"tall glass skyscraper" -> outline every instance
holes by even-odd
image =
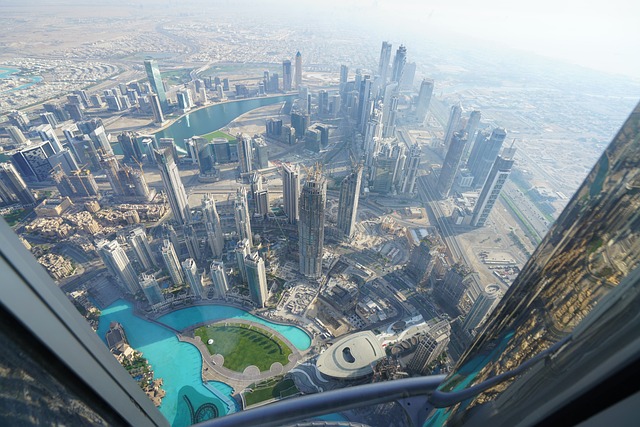
[[[156,60],[151,59],[144,61],[145,70],[151,86],[154,92],[158,97],[162,110],[164,113],[168,112],[168,104],[166,95],[161,75],[159,70],[158,65]]]
[[[302,191],[299,202],[299,214],[300,218],[298,223],[299,237],[299,260],[300,272],[304,275],[311,278],[319,278],[322,274],[322,264],[324,237],[324,214],[326,203],[326,190],[327,184],[326,180],[318,166],[309,174]]]
[[[341,185],[338,208],[337,225],[338,229],[342,232],[343,236],[349,238],[353,236],[355,229],[355,225],[357,218],[357,212],[362,174],[362,169],[359,165],[356,170],[344,178]]]
[[[174,218],[179,224],[185,224],[189,222],[191,218],[187,195],[181,180],[177,166],[171,150],[168,148],[158,150],[154,150],[155,159],[160,170],[162,180]]]

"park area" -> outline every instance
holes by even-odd
[[[224,367],[237,372],[243,372],[246,367],[254,365],[261,371],[269,370],[273,363],[280,362],[283,366],[289,363],[288,357],[292,352],[288,345],[267,330],[252,325],[231,323],[232,324],[215,324],[198,328],[194,332],[195,336],[199,336],[211,354],[221,354],[224,358]],[[213,340],[212,344],[208,343]]]

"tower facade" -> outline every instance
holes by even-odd
[[[236,259],[242,280],[245,282],[247,281],[247,276],[245,262],[245,258],[251,253],[251,248],[248,239],[242,239],[244,240],[238,241],[237,246],[235,251]]]
[[[174,285],[180,285],[184,283],[184,277],[182,272],[177,254],[173,244],[170,239],[163,239],[163,245],[161,249],[161,254],[165,265],[168,271]]]
[[[186,282],[189,286],[196,297],[200,299],[204,298],[204,289],[202,285],[202,280],[201,276],[197,270],[197,265],[193,258],[187,258],[182,264],[182,268],[184,273]]]
[[[203,197],[202,204],[203,215],[205,223],[205,227],[207,234],[207,240],[214,258],[218,258],[222,256],[224,248],[224,239],[219,216],[217,212],[215,201],[210,193]]]
[[[294,224],[298,222],[299,212],[298,206],[300,193],[300,179],[298,166],[284,163],[282,167],[283,175],[282,179],[283,185],[283,203],[284,211],[287,216],[289,224]]]
[[[426,119],[434,87],[434,81],[431,79],[423,79],[420,88],[416,108],[416,117],[419,122],[423,123]]]
[[[246,135],[238,134],[236,138],[238,142],[238,159],[241,173],[248,173],[252,171],[253,167],[253,156],[251,139]]]
[[[449,342],[450,332],[450,327],[448,321],[442,321],[435,325],[421,340],[412,358],[407,366],[409,370],[422,375],[429,373],[428,367],[446,348]]]
[[[391,43],[384,41],[383,40],[382,44],[379,62],[378,74],[380,77],[382,82],[385,83],[388,77],[387,75],[388,73],[391,55],[392,47]]]
[[[156,305],[165,301],[164,297],[154,276],[143,273],[138,278],[140,286],[150,306]]]
[[[426,280],[431,272],[434,262],[429,242],[425,240],[422,240],[419,246],[414,249],[411,254],[406,269],[407,274],[413,279],[415,280],[416,285],[419,285]]]
[[[450,145],[444,160],[440,173],[436,187],[436,190],[442,198],[447,198],[452,188],[458,168],[460,164],[465,144],[466,146],[467,140],[464,131],[461,131],[454,134]]]
[[[474,331],[480,326],[498,303],[502,295],[499,285],[490,283],[478,297],[472,306],[462,325],[462,329],[466,331]]]
[[[484,133],[478,136],[469,157],[467,167],[474,177],[472,184],[473,187],[478,188],[484,185],[486,179],[499,153],[506,136],[506,131],[502,128],[495,128],[489,137]]]
[[[36,203],[36,200],[29,190],[26,184],[14,166],[14,165],[8,162],[0,163],[0,181],[7,190],[12,195],[12,199],[16,200],[25,205],[32,205]]]
[[[210,267],[210,276],[218,298],[224,299],[229,289],[227,276],[226,276],[224,264],[222,261],[213,261]]]
[[[234,213],[236,229],[239,241],[247,239],[250,248],[252,245],[252,234],[246,189],[242,187],[236,191],[236,197],[234,203]]]
[[[448,150],[450,144],[453,137],[454,133],[460,130],[460,124],[462,109],[460,105],[455,105],[451,107],[449,119],[448,123],[447,128],[444,135],[443,144],[445,150]]]
[[[154,150],[155,159],[160,170],[162,180],[174,218],[178,223],[183,224],[187,223],[191,220],[190,209],[188,203],[187,195],[181,180],[176,162],[170,149],[167,148],[159,150]]]
[[[362,173],[362,169],[359,165],[356,170],[342,180],[338,207],[337,226],[342,233],[344,237],[350,238],[354,235],[355,225],[357,218],[357,213]]]
[[[414,144],[410,149],[405,166],[404,175],[401,188],[401,192],[405,194],[410,194],[414,192],[415,188],[415,184],[417,179],[418,169],[420,164],[421,156],[421,150],[419,144]]]
[[[202,259],[202,254],[200,248],[200,243],[196,231],[192,225],[188,225],[184,227],[184,231],[185,243],[190,256],[192,258],[199,261]]]
[[[401,80],[404,70],[406,62],[406,55],[407,53],[405,45],[400,45],[395,54],[392,72],[391,81],[399,83]]]
[[[292,85],[291,60],[283,60],[283,89],[286,93],[286,91],[291,91]]]
[[[471,221],[472,226],[480,227],[484,226],[492,209],[499,197],[501,191],[510,173],[514,163],[513,156],[515,153],[515,148],[509,148],[504,150],[503,155],[497,157],[485,181],[479,197],[476,203]]]
[[[101,240],[96,243],[97,250],[107,269],[125,291],[135,295],[141,288],[136,274],[126,253],[116,240],[111,241]]]
[[[296,54],[295,59],[295,73],[294,86],[297,91],[300,87],[302,83],[302,56],[299,50]]]
[[[252,300],[260,307],[264,307],[267,300],[267,282],[264,261],[256,251],[246,256],[245,261],[245,265],[247,277],[247,282]]]
[[[149,244],[145,230],[141,227],[132,230],[129,234],[127,238],[129,245],[133,248],[137,258],[144,270],[151,270],[156,264]]]
[[[304,275],[311,278],[319,278],[322,274],[322,264],[324,233],[324,212],[326,204],[326,180],[318,166],[316,166],[315,170],[310,173],[304,186],[299,201],[299,220],[298,224],[299,246],[299,260],[300,272]]]
[[[161,108],[164,112],[168,111],[168,104],[161,75],[159,70],[158,65],[156,60],[151,59],[144,61],[145,70],[150,84],[154,93],[158,96],[158,100],[160,104]]]

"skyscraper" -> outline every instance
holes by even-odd
[[[43,124],[36,127],[36,131],[38,135],[43,142],[49,141],[55,153],[59,153],[63,149],[62,145],[59,140],[53,129],[53,127],[49,124]]]
[[[107,269],[120,285],[124,291],[135,295],[141,288],[136,274],[123,248],[118,244],[117,240],[110,241],[104,240],[99,240],[96,244],[96,248]]]
[[[462,329],[469,332],[472,332],[478,328],[498,303],[502,295],[502,292],[499,285],[495,284],[487,285],[482,293],[481,293],[473,304],[462,325]]]
[[[414,192],[417,175],[422,153],[420,146],[416,143],[411,146],[407,159],[404,170],[404,175],[401,188],[401,192],[405,194],[410,194]]]
[[[380,77],[383,84],[387,81],[388,76],[387,75],[389,67],[391,55],[392,47],[393,46],[389,43],[383,40],[382,44],[379,62],[378,74]]]
[[[483,186],[506,137],[506,131],[502,128],[495,128],[492,132],[489,138],[483,132],[482,136],[479,135],[470,154],[467,166],[474,178],[472,186],[476,188]]]
[[[188,258],[181,264],[185,276],[185,280],[191,289],[193,294],[198,298],[201,299],[204,297],[204,288],[202,284],[202,278],[197,269],[197,265],[193,258]]]
[[[420,245],[413,250],[406,268],[407,275],[415,280],[415,284],[419,285],[425,281],[429,276],[433,267],[433,257],[431,254],[431,245],[429,241],[424,238],[420,243]]]
[[[513,156],[515,153],[515,148],[509,148],[504,150],[503,154],[496,158],[490,171],[484,183],[483,187],[476,203],[471,221],[472,226],[480,227],[484,226],[492,209],[499,197],[501,191],[510,173],[514,163]]]
[[[210,277],[211,279],[218,298],[224,299],[229,289],[227,276],[225,270],[224,263],[221,261],[213,261],[210,267]]]
[[[340,95],[344,97],[344,92],[348,79],[348,66],[346,65],[341,65],[340,68]]]
[[[215,202],[211,194],[207,194],[203,197],[202,204],[202,208],[206,231],[207,233],[207,239],[212,252],[213,257],[218,258],[222,256],[224,247],[224,237],[222,231],[219,215],[218,215]]]
[[[313,171],[311,171],[303,188],[299,201],[299,220],[298,224],[299,262],[301,274],[311,278],[319,278],[322,274],[322,264],[324,237],[324,213],[326,202],[326,180],[320,169],[320,165],[316,165]]]
[[[264,261],[256,251],[246,256],[245,261],[245,265],[248,285],[251,298],[259,307],[264,307],[267,299],[267,282]]]
[[[237,148],[238,154],[238,160],[240,168],[241,173],[250,173],[253,169],[253,160],[252,143],[251,139],[248,135],[238,134],[236,138],[238,142]]]
[[[169,239],[163,239],[163,245],[161,251],[162,257],[165,265],[168,271],[174,285],[180,285],[184,283],[184,277],[182,272],[177,254],[173,244]]]
[[[393,137],[395,134],[395,125],[399,99],[398,88],[398,83],[391,83],[385,87],[383,104],[382,123],[382,136],[385,138]]]
[[[180,177],[178,168],[171,152],[168,148],[154,151],[155,158],[160,171],[163,184],[175,220],[180,224],[184,224],[190,221],[191,217],[186,193]]]
[[[413,84],[415,79],[416,69],[417,67],[415,62],[411,62],[406,64],[405,64],[403,72],[399,84],[400,90],[407,91],[411,91],[413,88]]]
[[[445,132],[443,142],[443,146],[445,150],[448,150],[450,144],[454,133],[461,129],[460,124],[462,109],[459,104],[451,107],[449,119],[446,131]]]
[[[465,130],[467,137],[468,143],[465,148],[465,151],[463,155],[463,162],[466,162],[475,140],[475,136],[481,119],[481,111],[475,110],[470,113]]]
[[[234,215],[237,235],[239,242],[247,238],[250,248],[253,244],[252,239],[252,234],[249,211],[248,207],[247,194],[245,187],[242,187],[237,190],[234,205]]]
[[[156,60],[151,59],[149,60],[145,60],[144,63],[145,68],[148,79],[153,91],[158,97],[162,112],[168,112],[168,104],[164,87],[158,65]]]
[[[4,186],[8,192],[12,194],[16,201],[18,201],[24,205],[33,205],[37,202],[31,193],[26,184],[14,166],[14,165],[8,162],[5,162],[0,164],[0,181]]]
[[[405,45],[400,45],[396,52],[394,59],[391,80],[393,82],[400,83],[403,74],[406,62],[406,55],[407,53]]]
[[[159,97],[157,94],[149,94],[149,100],[153,116],[153,121],[157,124],[161,124],[165,121]]]
[[[196,232],[193,225],[186,225],[184,228],[185,241],[190,257],[196,260],[200,261],[202,258],[202,254],[200,248],[200,243]]]
[[[442,198],[447,198],[452,188],[456,174],[458,170],[467,140],[464,131],[453,133],[453,137],[442,166],[436,187],[437,191]]]
[[[141,226],[132,230],[127,237],[128,243],[133,249],[140,264],[144,270],[150,270],[156,265],[155,260],[149,244],[145,230]]]
[[[165,301],[164,297],[154,276],[144,273],[142,273],[138,278],[140,287],[142,290],[148,302],[151,306],[161,303]]]
[[[299,211],[298,207],[300,192],[300,179],[298,166],[287,163],[283,163],[282,167],[283,175],[282,181],[283,183],[283,203],[284,211],[288,218],[288,222],[291,224],[295,224],[298,220],[299,216]]]
[[[298,90],[302,83],[302,56],[299,50],[296,54],[295,59],[295,72],[294,87],[297,91]]]
[[[337,221],[337,228],[342,232],[345,237],[350,238],[353,236],[355,229],[355,224],[357,220],[357,213],[362,173],[362,166],[357,166],[356,170],[345,177],[342,182],[339,199]]]
[[[373,160],[372,174],[371,176],[373,183],[371,188],[374,192],[387,194],[395,192],[398,185],[400,184],[402,172],[406,159],[404,152],[404,147],[396,142],[385,142],[380,145]]]
[[[235,252],[236,259],[242,280],[245,282],[247,281],[247,276],[245,264],[245,259],[251,252],[251,246],[248,239],[244,239],[239,241],[238,241]]]
[[[291,62],[290,60],[289,60],[283,60],[283,90],[286,92],[291,90],[292,86]]]
[[[49,157],[55,154],[50,142],[46,141],[36,145],[32,145],[18,151],[12,155],[12,161],[19,169],[22,177],[29,180],[46,181],[50,178],[51,166],[49,161]]]
[[[423,337],[407,367],[409,370],[422,375],[430,373],[428,369],[429,365],[445,350],[449,342],[450,328],[448,321],[440,321],[429,330]]]
[[[6,126],[6,130],[9,135],[14,142],[14,144],[18,145],[18,146],[26,143],[27,139],[24,135],[22,131],[16,126]]]
[[[434,87],[434,82],[432,79],[428,79],[424,78],[421,84],[416,107],[416,117],[419,122],[423,123],[426,119]]]

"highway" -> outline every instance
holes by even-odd
[[[456,262],[463,260],[468,266],[469,264],[455,237],[455,233],[445,217],[439,205],[435,192],[430,186],[429,177],[424,175],[418,177],[417,182],[418,193],[422,201],[425,208],[430,208],[435,219],[441,235],[445,241],[451,255],[452,259]]]

